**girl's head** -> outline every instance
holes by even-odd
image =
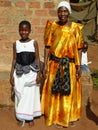
[[[31,32],[31,25],[29,21],[24,21],[26,20],[22,21],[19,23],[19,33],[21,37],[21,40],[25,41],[28,40],[30,32]]]
[[[87,53],[88,47],[88,42],[85,41],[83,47],[82,51],[85,53],[86,51]]]
[[[69,16],[71,13],[71,7],[69,2],[67,1],[63,1],[59,3],[57,7],[57,9],[58,17],[61,23],[66,23],[68,20]]]

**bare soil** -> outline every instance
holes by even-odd
[[[82,107],[81,118],[80,120],[76,122],[76,126],[72,127],[70,126],[67,128],[60,128],[63,130],[63,129],[72,130],[98,130],[98,99],[97,101],[98,97],[98,91],[97,89],[93,89],[92,96],[92,103]],[[15,118],[14,108],[12,107],[8,108],[0,108],[0,130],[27,130],[31,129],[36,130],[54,130],[58,129],[53,126],[49,127],[48,127],[45,125],[44,118],[43,116],[34,120],[34,126],[31,128],[29,128],[28,123],[25,124],[25,128],[24,126],[23,128],[18,126],[17,123],[16,119]],[[95,44],[93,43],[89,45],[88,55],[89,61],[92,61],[92,65],[91,63],[89,66],[91,70],[91,71],[98,70],[98,44]]]

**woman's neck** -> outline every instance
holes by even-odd
[[[64,22],[58,21],[57,24],[61,26],[71,26],[71,22],[69,21]]]

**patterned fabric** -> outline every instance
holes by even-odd
[[[78,53],[78,49],[82,48],[83,44],[83,39],[81,29],[82,29],[82,25],[72,22],[72,23],[71,27],[63,26],[58,25],[56,22],[48,21],[46,25],[44,38],[45,44],[45,46],[50,46],[50,54],[54,55],[56,57],[60,58],[64,58],[66,57],[71,58],[75,60],[74,62],[69,62],[70,86],[71,90],[69,95],[67,96],[59,94],[52,94],[51,90],[59,67],[59,62],[58,62],[54,60],[49,60],[48,63],[48,73],[43,86],[42,97],[41,102],[42,112],[45,116],[45,119],[46,125],[50,126],[50,125],[54,124],[58,124],[63,126],[68,127],[69,123],[69,122],[78,120],[79,118],[80,120],[81,106],[81,90],[80,81],[76,79],[76,65],[80,65],[79,57]],[[61,77],[64,73],[64,67],[61,68],[60,72]]]
[[[59,68],[58,68],[54,82],[53,81],[52,92],[53,94],[57,94],[60,93],[62,95],[69,95],[71,90],[70,85],[70,79],[69,66],[69,62],[74,62],[74,59],[64,58],[58,58],[52,55],[50,55],[50,60],[54,60],[58,62],[59,62]],[[64,65],[64,72],[62,76],[61,74],[61,70]]]
[[[53,84],[52,91],[53,94],[57,94],[60,93],[62,95],[69,95],[70,93],[70,82],[69,67],[69,61],[67,59],[63,59],[61,63],[60,61],[59,67],[57,71],[55,79]],[[61,77],[61,72],[60,74],[61,70],[61,69],[64,64],[64,73]]]
[[[32,64],[23,66],[20,64],[16,63],[15,67],[17,76],[23,76],[21,75],[26,74],[30,72],[30,70],[35,71],[33,72],[38,72],[39,70],[39,69],[36,63],[34,61]]]

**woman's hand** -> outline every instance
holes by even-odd
[[[48,73],[47,68],[48,67],[44,67],[43,72],[43,76],[45,80],[47,76],[47,71]]]
[[[76,77],[78,80],[81,76],[81,69],[79,65],[76,69]]]

